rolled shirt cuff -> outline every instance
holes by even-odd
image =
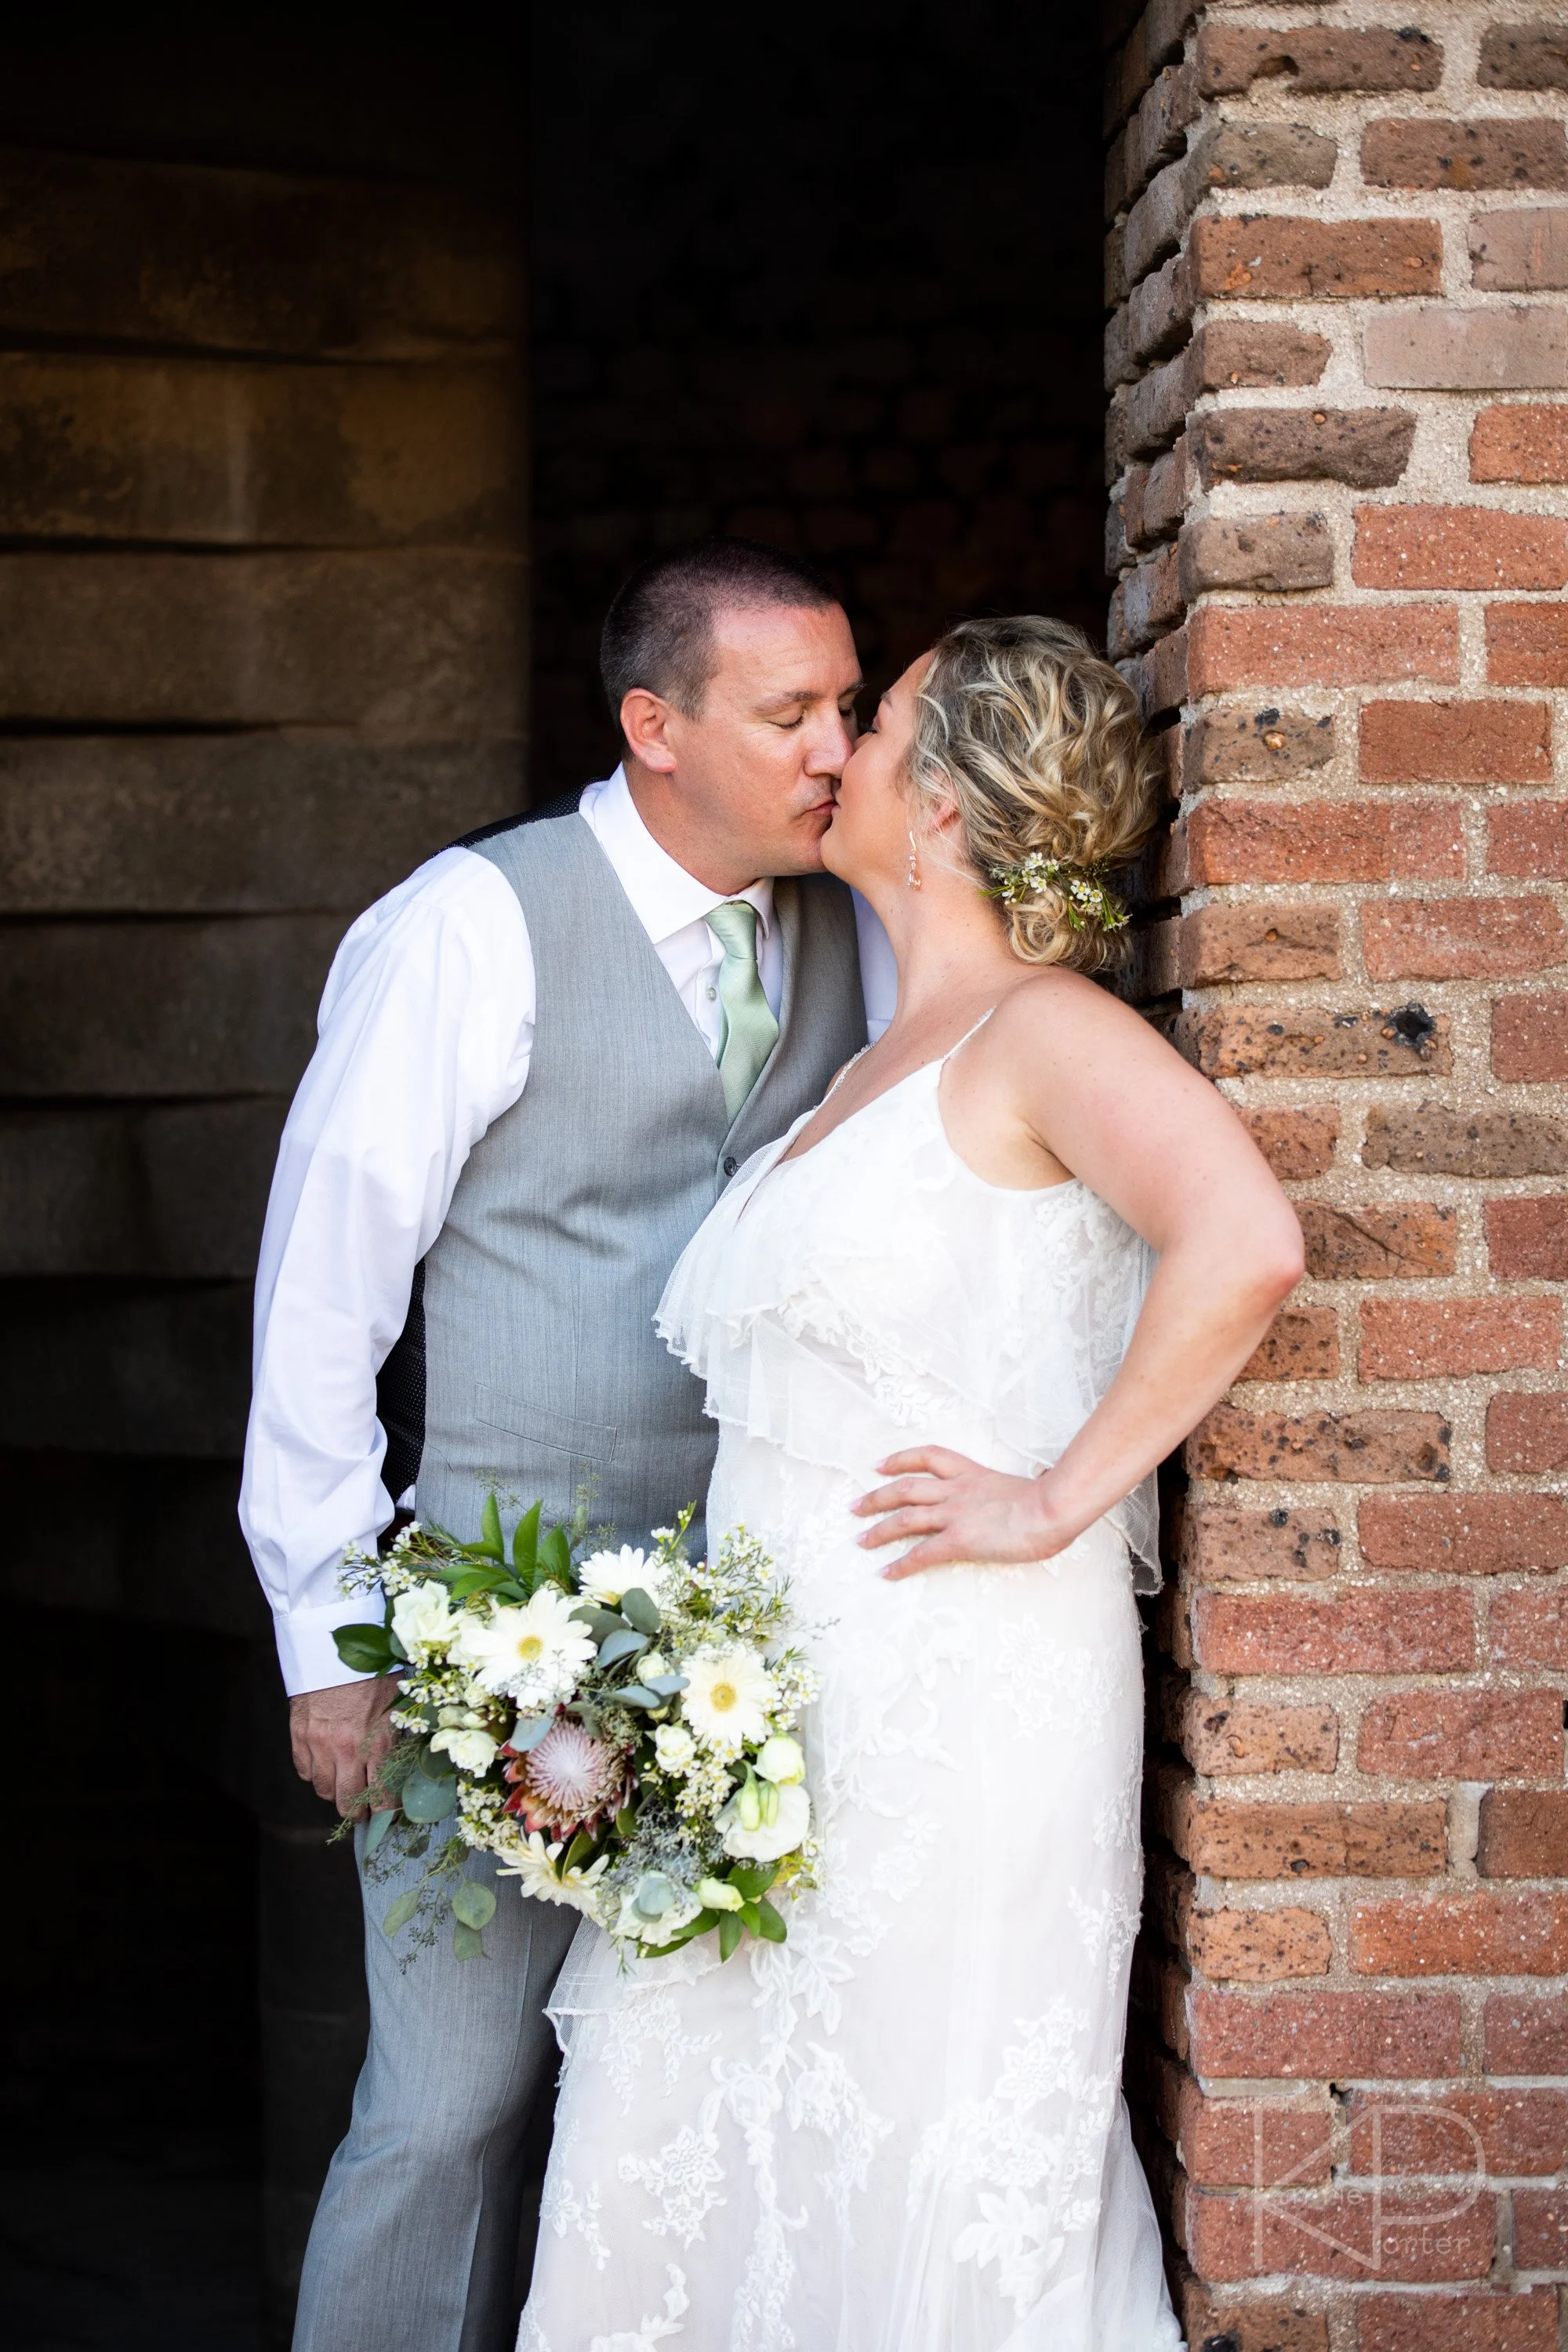
[[[383,1604],[377,1591],[347,1595],[327,1606],[274,1612],[275,1633],[284,1685],[289,1696],[373,1678],[344,1666],[331,1635],[337,1627],[381,1621]]]

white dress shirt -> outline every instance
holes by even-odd
[[[535,971],[526,922],[512,887],[488,859],[458,846],[441,851],[353,923],[333,960],[319,1013],[319,1044],[288,1115],[270,1196],[258,1269],[252,1398],[240,1507],[241,1522],[274,1617],[285,1683],[290,1693],[352,1681],[332,1643],[333,1628],[363,1618],[364,1601],[341,1593],[337,1579],[346,1546],[372,1547],[394,1510],[380,1476],[386,1440],[375,1414],[375,1378],[406,1318],[415,1269],[441,1231],[458,1176],[475,1142],[520,1097],[528,1078],[536,1012]],[[704,918],[724,899],[679,866],[647,832],[620,771],[585,790],[579,805],[696,1026],[717,1058],[723,1020],[716,984],[723,950]],[[880,1036],[894,1011],[897,972],[882,925],[858,896],[855,902],[868,1034]],[[775,1016],[782,998],[783,954],[769,880],[739,893],[758,909],[758,974]]]

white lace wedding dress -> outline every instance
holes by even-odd
[[[785,1568],[823,1688],[805,1727],[810,1788],[824,1852],[820,1889],[789,1905],[786,1945],[749,1944],[728,1966],[696,1948],[623,1974],[597,1930],[581,1930],[552,2006],[568,2052],[521,2352],[1180,2352],[1152,2210],[1119,2092],[1129,1967],[1140,1902],[1141,1662],[1130,1549],[1152,1575],[1149,1496],[1137,1495],[1049,1564],[941,1570],[889,1584],[847,1511],[888,1452],[927,1440],[1016,1472],[1051,1462],[1107,1387],[1149,1278],[1146,1246],[1081,1182],[1022,1192],[980,1181],[947,1143],[933,1064],[889,1090],[799,1159],[777,1167],[789,1138],[757,1156],[726,1193],[678,1264],[659,1312],[664,1338],[704,1379],[721,1436],[708,1509],[709,1539],[742,1522]]]

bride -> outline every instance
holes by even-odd
[[[1149,769],[1129,690],[1074,630],[1023,617],[957,626],[897,681],[845,768],[824,861],[876,907],[899,957],[897,1018],[802,1122],[743,1169],[683,1255],[659,1308],[662,1336],[703,1381],[721,1436],[707,1514],[710,1539],[743,1522],[780,1563],[823,1685],[806,1728],[820,1885],[789,1906],[787,1944],[750,1944],[726,1967],[700,1945],[621,1974],[605,1938],[584,1929],[552,2005],[568,2053],[521,2351],[527,2352],[1178,2352],[1156,2224],[1118,2089],[1140,1892],[1141,1665],[1134,1594],[1158,1580],[1151,1473],[1235,1378],[1302,1268],[1290,1208],[1226,1103],[1133,1013],[1089,980],[1118,915],[1099,870],[1134,853],[1149,828]]]

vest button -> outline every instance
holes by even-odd
[[[738,1160],[733,1156],[726,1155],[722,1161],[722,1172],[726,1178],[732,1178],[738,1171]]]

